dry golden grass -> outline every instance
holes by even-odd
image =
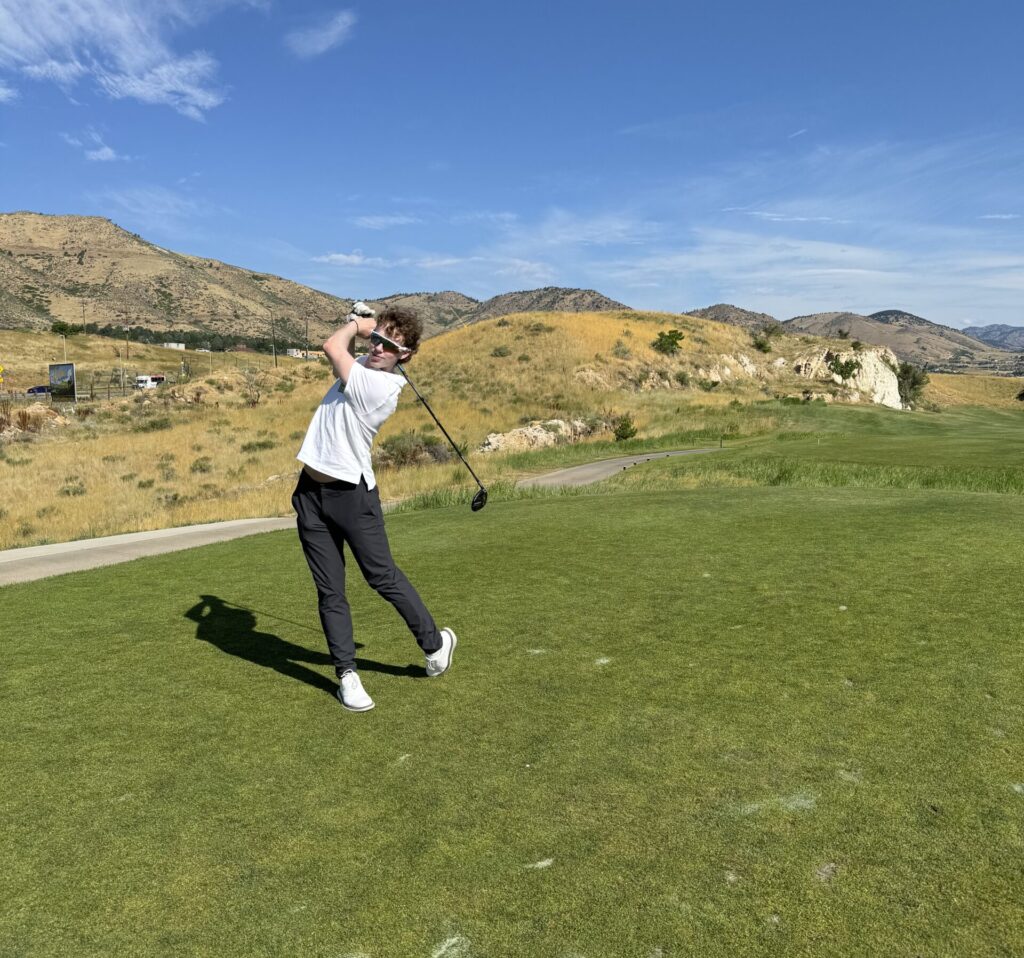
[[[1024,380],[1017,377],[1006,377],[971,374],[947,374],[929,373],[929,382],[924,391],[924,399],[942,407],[958,406],[1020,407],[1024,404],[1015,398],[1024,390]]]
[[[290,496],[299,465],[294,458],[313,410],[332,381],[326,366],[282,359],[278,369],[264,369],[269,388],[257,407],[247,407],[242,396],[242,373],[232,356],[215,355],[214,376],[208,373],[209,354],[192,354],[192,383],[97,406],[97,414],[20,435],[19,441],[0,441],[0,549],[228,519],[290,514]],[[780,340],[768,357],[754,352],[745,329],[682,316],[634,313],[563,314],[537,313],[481,322],[426,341],[408,371],[454,438],[470,448],[470,462],[486,484],[519,477],[506,456],[473,453],[490,432],[504,432],[531,419],[631,414],[643,438],[700,428],[730,405],[779,393],[798,394],[808,383],[784,373],[763,382],[737,375],[709,393],[696,387],[701,371],[742,354],[764,366],[781,355],[791,359],[809,344],[796,336]],[[0,364],[15,371],[19,388],[45,381],[45,366],[60,345],[59,337],[40,333],[0,333]],[[439,489],[473,484],[456,462],[377,471],[383,498],[396,500]],[[945,388],[965,402],[1008,404],[1016,381],[990,377],[934,377],[930,389]],[[384,441],[400,432],[435,428],[408,388],[378,440]],[[98,337],[74,337],[68,355],[84,369],[113,365],[112,341]],[[132,345],[142,371],[175,371],[182,353]],[[677,356],[662,356],[650,347],[660,329],[679,328],[686,334]],[[170,428],[137,432],[144,423],[167,418]],[[201,402],[175,403],[170,393],[192,399],[202,390]],[[681,386],[676,373],[689,374],[691,386]]]

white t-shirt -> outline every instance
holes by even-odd
[[[365,478],[368,490],[376,485],[371,463],[370,449],[373,440],[382,425],[397,407],[399,395],[406,382],[402,376],[380,370],[366,370],[366,356],[358,358],[351,368],[348,381],[343,387],[339,379],[331,387],[315,411],[297,456],[298,460],[319,472],[354,484]]]

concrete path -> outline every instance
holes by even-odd
[[[126,534],[32,547],[0,551],[0,586],[31,581],[51,576],[129,561],[137,558],[177,551],[260,533],[295,528],[294,516],[278,518],[242,519]],[[525,487],[589,484],[608,477],[624,469],[654,459],[714,451],[710,449],[690,449],[646,454],[599,461],[521,480],[518,485]]]
[[[599,481],[638,464],[657,459],[677,456],[707,453],[716,450],[709,448],[648,453],[599,461],[555,471],[550,473],[522,480],[517,485],[524,488],[535,487],[547,487],[563,485],[584,485]]]

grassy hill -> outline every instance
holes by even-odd
[[[532,314],[488,320],[426,341],[408,371],[458,442],[464,443],[479,475],[506,495],[516,477],[633,448],[683,446],[773,434],[795,415],[774,397],[799,397],[807,388],[828,389],[771,364],[814,347],[815,341],[795,336],[779,338],[768,355],[750,349],[751,333],[737,327],[684,316],[630,313]],[[132,345],[129,366],[143,372],[176,373],[183,358],[192,364],[192,380],[151,393],[80,405],[78,414],[59,415],[42,404],[12,407],[6,414],[14,426],[23,415],[25,428],[5,433],[0,446],[1,548],[234,518],[287,514],[297,451],[311,414],[331,380],[328,367],[281,358],[276,370],[265,355],[186,353]],[[488,434],[551,418],[588,420],[598,427],[589,441],[533,453],[482,455],[476,451]],[[378,471],[383,497],[395,501],[433,494],[462,495],[468,477],[460,466],[428,460]],[[63,358],[61,339],[51,334],[0,333],[0,360],[10,384],[20,389],[45,380],[46,361]],[[1003,406],[1010,413],[1024,408],[1014,397],[1021,383],[1006,377],[937,377],[927,393],[939,408],[967,405]],[[378,440],[378,449],[404,437],[441,440],[429,417],[408,389]],[[78,365],[82,382],[98,371],[100,385],[118,363],[110,339],[77,336],[68,339],[68,357]],[[685,334],[677,355],[664,356],[651,347],[659,333],[674,328]],[[628,414],[639,430],[631,444],[615,444],[607,425]],[[760,375],[747,375],[738,359],[756,360]],[[894,413],[895,421],[921,422],[921,414]],[[260,387],[259,403],[250,406],[248,391]]]

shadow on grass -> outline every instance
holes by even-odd
[[[283,639],[276,635],[256,630],[256,610],[233,604],[213,595],[201,595],[199,601],[185,613],[185,617],[197,623],[196,638],[209,643],[224,652],[265,668],[270,668],[287,677],[302,682],[334,696],[337,682],[306,666],[332,666],[332,661],[329,653],[312,651]],[[381,672],[398,676],[424,677],[425,669],[412,666],[394,666],[357,658],[357,667],[361,670]]]

